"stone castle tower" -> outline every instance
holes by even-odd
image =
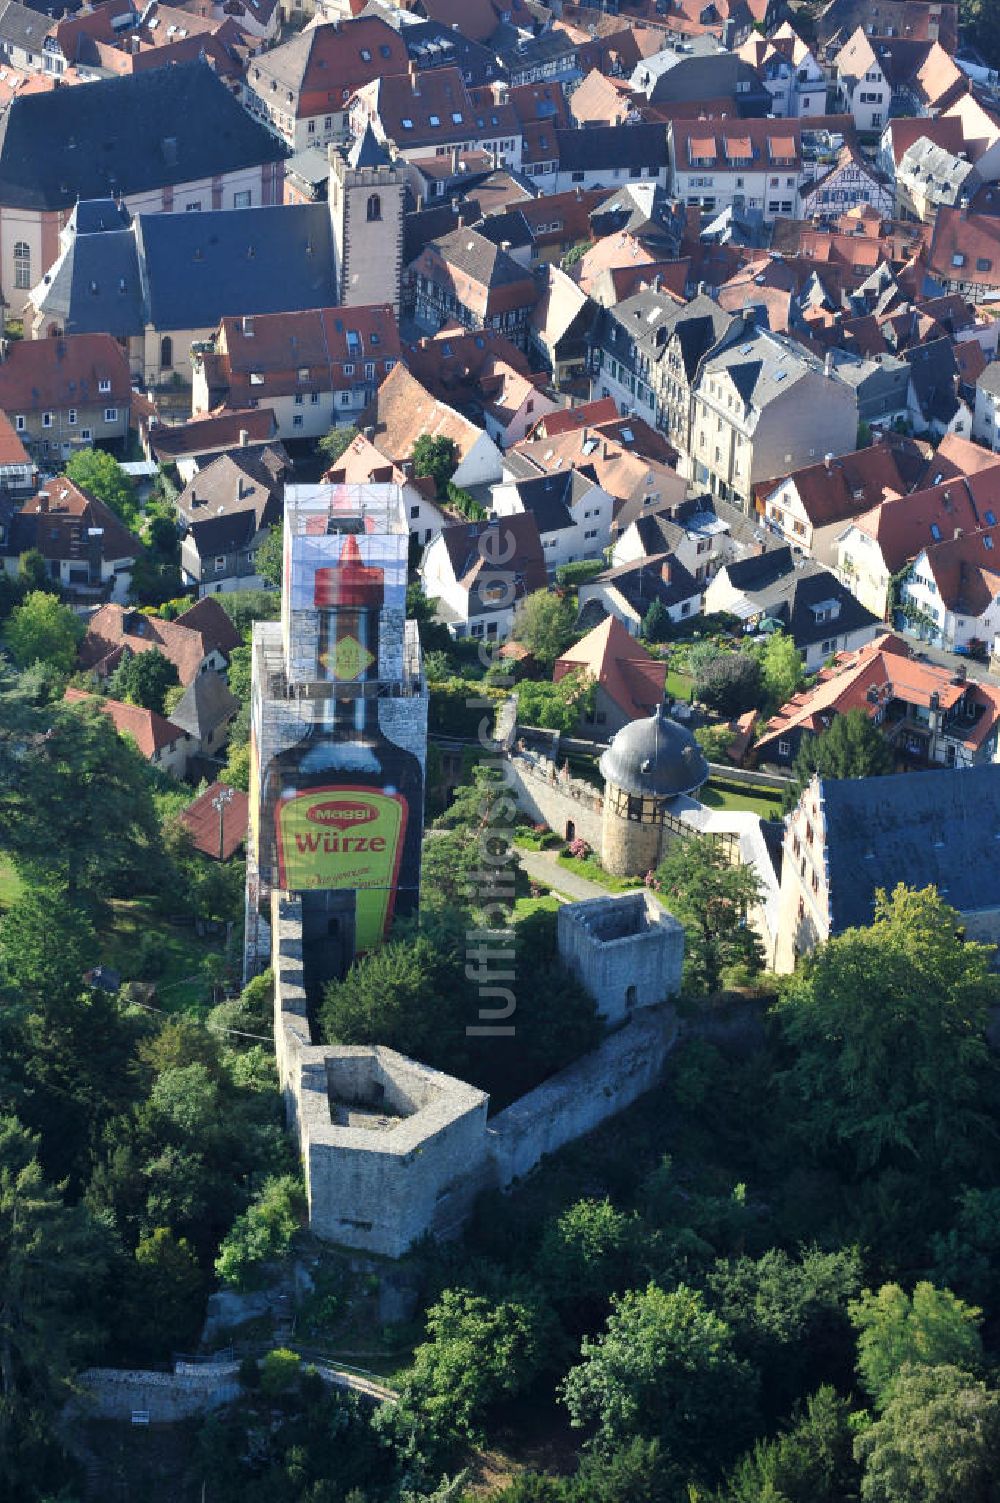
[[[402,270],[405,181],[401,163],[390,155],[385,146],[377,141],[369,123],[364,132],[346,151],[330,147],[329,199],[333,241],[335,296],[341,306],[389,304],[399,317]]]
[[[642,876],[660,863],[670,836],[670,805],[681,795],[694,794],[708,779],[708,765],[691,733],[669,717],[662,703],[651,718],[631,722],[616,734],[599,762],[605,780],[601,859],[605,870],[616,876]]]

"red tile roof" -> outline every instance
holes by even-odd
[[[400,355],[399,333],[394,312],[390,305],[366,305],[349,308],[332,307],[282,314],[257,315],[252,318],[224,318],[221,323],[209,380],[214,391],[217,383],[228,391],[227,406],[246,407],[263,396],[280,396],[351,389],[356,383],[358,363],[374,362],[378,379],[386,373],[386,361],[396,362]],[[354,366],[354,374],[345,374],[345,365]]]
[[[157,649],[175,665],[181,683],[187,686],[197,676],[205,659],[213,649],[213,645],[200,631],[183,625],[178,621],[168,621],[109,602],[91,616],[79,652],[80,665],[103,674],[112,671],[125,647],[136,653]]]
[[[855,525],[878,541],[886,567],[894,574],[936,542],[932,529],[936,529],[942,539],[952,536],[956,530],[966,533],[978,531],[987,509],[1000,513],[1000,461],[992,467],[973,476],[947,480],[899,499],[886,501],[856,519]]]
[[[812,525],[822,527],[850,519],[880,504],[888,493],[901,496],[909,491],[923,467],[923,458],[916,446],[906,441],[888,440],[862,450],[808,466],[794,472],[778,484],[767,482],[756,489],[764,503],[782,485],[791,482]]]
[[[59,475],[47,482],[45,490],[26,502],[23,509],[24,514],[38,516],[35,545],[46,559],[87,559],[87,536],[93,531],[100,530],[100,557],[107,561],[136,559],[144,550],[140,541],[105,503],[81,489],[64,476]]]
[[[554,664],[553,681],[557,683],[573,670],[583,668],[630,719],[647,718],[663,700],[667,668],[663,660],[655,658],[631,636],[616,616],[611,615],[559,657]]]
[[[131,396],[131,377],[128,361],[117,341],[108,333],[70,335],[36,340],[11,341],[0,367],[0,407],[7,413],[23,413],[107,405],[128,408]],[[107,390],[101,390],[101,382],[109,383]]]
[[[985,215],[966,214],[962,209],[942,207],[938,211],[928,258],[929,271],[946,284],[953,282],[973,283],[1000,290],[1000,219]]]
[[[112,699],[102,700],[81,690],[70,687],[65,690],[64,700],[70,704],[95,703],[112,721],[119,735],[128,735],[133,739],[142,755],[150,760],[156,751],[173,744],[184,737],[185,733],[162,716],[147,709]]]
[[[195,848],[214,859],[220,859],[219,812],[212,803],[222,793],[229,794],[229,800],[222,807],[222,844],[221,859],[229,861],[246,841],[249,818],[249,799],[246,793],[216,781],[183,810],[179,817],[179,823],[190,832]]]
[[[274,412],[268,406],[254,409],[233,410],[221,409],[178,425],[152,424],[148,431],[148,442],[157,458],[170,461],[187,455],[216,452],[240,446],[243,432],[250,443],[263,443],[273,438],[277,430]]]

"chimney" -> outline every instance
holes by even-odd
[[[955,527],[953,536],[955,541],[961,538],[963,534],[963,529],[960,527]]]
[[[40,491],[37,496],[38,506],[38,512],[42,514],[47,514],[49,510],[49,493],[46,491]]]
[[[660,575],[662,582],[669,585],[671,581],[671,565],[669,559],[661,565]]]
[[[959,201],[960,213],[960,219],[964,222],[967,218],[970,203],[968,196],[962,196]]]
[[[239,430],[239,446],[244,448],[249,446],[249,431],[244,428]]]
[[[831,471],[834,458],[833,453],[827,453],[824,457],[824,464],[827,471]]]
[[[420,93],[420,88],[418,70],[415,62],[411,60],[409,64],[409,76],[412,93],[414,97],[419,97]]]
[[[707,284],[703,281],[699,281],[697,288],[697,293],[699,296],[703,296],[707,295]]]
[[[245,338],[254,337],[253,319],[252,316],[247,315],[242,318],[242,332]]]
[[[834,373],[834,356],[833,351],[828,351],[825,356],[824,363],[824,373],[828,378],[832,378]]]
[[[457,144],[452,147],[451,156],[451,172],[452,176],[458,176],[460,168],[460,151]]]
[[[509,254],[512,248],[512,242],[508,240],[503,240],[500,244],[500,248],[502,252]]]

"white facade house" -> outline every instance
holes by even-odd
[[[558,566],[584,561],[600,560],[609,544],[615,503],[613,497],[599,485],[577,471],[573,470],[520,481],[506,481],[492,488],[492,505],[495,516],[508,516],[530,512],[537,523],[547,572],[551,578]]]
[[[968,650],[972,644],[990,645],[1000,630],[1000,526],[990,526],[923,549],[916,557],[910,574],[903,584],[901,598],[903,605],[921,613],[914,623],[919,634],[948,650]]]
[[[1000,449],[1000,362],[994,360],[982,373],[977,381],[975,407],[973,418],[972,437],[978,443],[996,452]]]
[[[770,38],[751,36],[739,50],[739,56],[756,69],[771,99],[771,114],[780,118],[802,118],[826,115],[827,87],[826,76],[807,45],[802,41],[789,22],[785,22]]]
[[[840,104],[845,113],[851,114],[860,133],[880,132],[888,118],[891,98],[891,87],[870,40],[860,26],[837,55],[835,62],[836,85]]]

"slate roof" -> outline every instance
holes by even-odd
[[[194,604],[176,618],[176,623],[200,634],[209,649],[214,648],[228,658],[233,650],[242,645],[243,639],[224,607],[213,597],[205,597]]]
[[[933,885],[945,901],[963,913],[1000,908],[1000,764],[967,768],[946,769],[866,779],[821,780],[820,788],[824,816],[832,933],[871,923],[876,889],[891,891],[900,881],[915,889]]]
[[[571,510],[575,496],[591,488],[591,483],[572,471],[520,481],[515,487],[524,511],[534,514],[540,535],[566,529],[575,525]]]
[[[468,229],[463,227],[437,239],[433,245],[443,261],[476,283],[489,288],[526,284],[533,290],[532,274],[477,229]]]
[[[625,127],[613,126],[596,126],[585,129],[557,128],[555,132],[561,171],[577,170],[587,172],[611,170],[617,167],[650,167],[660,170],[667,162],[666,133],[661,125],[636,124]]]
[[[69,208],[77,199],[106,198],[111,191],[130,194],[229,173],[244,168],[285,159],[288,149],[261,124],[253,120],[207,64],[198,62],[148,70],[119,78],[90,82],[86,88],[61,88],[48,93],[14,97],[0,121],[0,201],[4,206],[37,209]],[[196,215],[162,216],[184,220]]]
[[[136,221],[136,236],[147,291],[145,317],[157,330],[210,328],[224,316],[290,312],[329,305],[333,300],[333,254],[330,215],[327,205],[318,203],[190,213],[139,215]]]
[[[701,595],[702,586],[679,560],[668,552],[663,551],[629,562],[604,571],[595,583],[612,585],[633,609],[642,617],[655,600],[668,608]]]
[[[106,333],[121,338],[142,334],[145,325],[143,293],[136,240],[132,228],[118,228],[99,233],[76,234],[43,279],[36,305],[47,319],[55,319],[67,334]]]
[[[204,741],[219,725],[235,716],[240,707],[240,702],[217,673],[205,673],[197,676],[189,685],[181,698],[171,712],[171,721],[199,741]]]

